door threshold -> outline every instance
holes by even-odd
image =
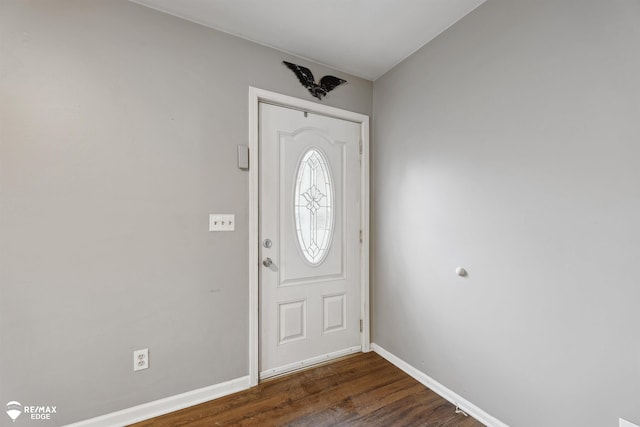
[[[346,358],[362,351],[361,346],[356,346],[308,359],[265,371],[260,373],[259,382],[263,382],[267,380],[273,379],[288,375],[336,361],[338,359]]]

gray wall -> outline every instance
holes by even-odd
[[[374,341],[506,423],[516,427],[567,426],[595,427],[616,426],[620,415],[640,424],[640,282],[637,271],[640,260],[640,5],[636,0],[488,0],[484,5],[374,83],[376,231],[374,326]],[[469,278],[461,279],[453,273],[459,264],[469,270]]]
[[[313,100],[281,61],[290,60],[309,65],[320,77],[332,70],[121,0],[1,0],[0,5],[0,403],[15,399],[23,403],[57,405],[56,426],[248,375],[248,174],[236,168],[236,145],[247,143],[249,85]],[[333,71],[350,82],[329,95],[323,103],[370,115],[372,103],[372,82]],[[208,213],[236,213],[237,226],[235,233],[208,233]],[[150,347],[150,370],[132,373],[132,351]],[[11,420],[2,414],[0,426]]]

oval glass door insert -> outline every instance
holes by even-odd
[[[300,162],[295,180],[294,207],[294,220],[297,233],[299,247],[306,260],[313,265],[320,265],[328,253],[331,244],[334,218],[334,204],[333,181],[327,160],[323,153],[316,148],[311,148],[305,153]]]

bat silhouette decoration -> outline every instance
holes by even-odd
[[[329,75],[327,75],[321,78],[319,84],[315,82],[314,76],[308,68],[285,61],[282,62],[295,73],[300,82],[311,94],[313,96],[320,100],[336,87],[347,82],[348,81]]]

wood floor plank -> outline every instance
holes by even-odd
[[[372,352],[352,356],[327,364],[283,377],[270,380],[248,390],[135,424],[130,427],[176,427],[180,426],[197,427],[222,426],[283,426],[308,427],[339,426],[372,426],[483,427],[476,419],[455,413],[454,406],[376,354]]]

